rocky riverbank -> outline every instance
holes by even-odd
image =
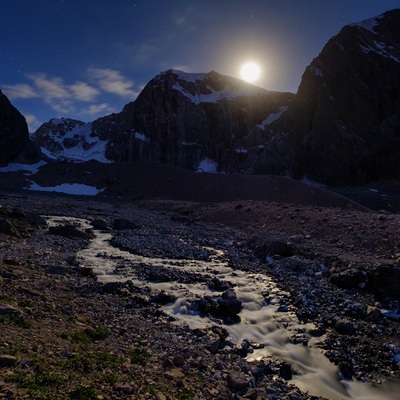
[[[273,399],[315,399],[319,397],[301,391],[291,380],[299,373],[287,361],[271,356],[249,363],[246,358],[261,345],[251,342],[233,343],[217,314],[214,325],[203,329],[193,329],[176,324],[174,316],[165,312],[161,305],[169,300],[167,293],[151,289],[151,281],[195,282],[201,277],[179,270],[166,272],[149,265],[142,265],[137,274],[149,281],[148,287],[139,287],[131,282],[99,282],[89,268],[82,268],[76,257],[77,253],[88,246],[96,231],[107,231],[112,237],[111,243],[119,248],[150,257],[184,259],[208,259],[210,247],[224,252],[226,261],[233,269],[271,276],[282,291],[279,307],[282,312],[290,311],[303,323],[312,323],[316,328],[311,334],[304,329],[292,334],[289,340],[307,347],[313,338],[321,338],[320,346],[346,379],[377,384],[399,377],[400,340],[399,329],[399,280],[400,239],[398,231],[400,216],[384,212],[373,212],[352,208],[332,208],[257,201],[226,203],[203,203],[168,201],[131,201],[34,194],[3,194],[0,199],[1,260],[0,265],[0,398],[21,399]],[[80,217],[90,222],[91,228],[56,220],[55,227],[48,227],[48,216]],[[106,262],[112,255],[98,253],[98,259]],[[229,299],[229,288],[224,286],[225,300]],[[121,272],[127,266],[116,260]]]

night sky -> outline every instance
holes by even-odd
[[[296,92],[305,68],[319,53],[328,40],[345,25],[379,15],[388,10],[400,7],[400,0],[185,0],[0,0],[0,88],[27,119],[31,132],[52,117],[67,117],[90,121],[113,112],[119,112],[126,103],[133,101],[147,82],[161,72],[173,68],[189,72],[207,72],[214,70],[223,74],[239,77],[241,66],[248,61],[258,63],[262,75],[254,84],[270,90]]]

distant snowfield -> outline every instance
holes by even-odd
[[[43,187],[39,185],[33,181],[30,181],[30,186],[25,188],[25,189],[38,191],[55,192],[76,195],[86,195],[93,196],[100,193],[105,189],[98,189],[95,187],[82,184],[75,183],[71,184],[67,183],[55,186]]]
[[[46,162],[42,160],[35,164],[33,164],[11,163],[4,167],[0,167],[0,173],[3,172],[16,172],[23,171],[27,172],[27,175],[36,174],[39,170],[39,168],[47,164]]]
[[[217,171],[217,163],[212,160],[208,158],[204,158],[200,163],[196,171],[197,172],[201,172],[216,173]]]

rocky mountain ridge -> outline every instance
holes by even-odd
[[[306,178],[333,186],[359,185],[381,179],[398,179],[400,175],[398,156],[400,135],[400,8],[368,20],[346,26],[328,42],[321,52],[305,70],[297,94],[271,92],[213,71],[207,74],[190,74],[175,70],[164,71],[149,82],[135,101],[127,104],[121,112],[100,118],[90,123],[67,119],[54,119],[41,126],[31,138],[48,156],[59,159],[85,161],[94,159],[103,162],[122,162],[141,161],[158,162],[197,171],[257,174],[288,175],[298,179]]]
[[[0,90],[0,166],[7,165],[10,161],[19,162],[36,162],[40,157],[40,152],[33,143],[29,139],[28,127],[25,119],[21,113],[13,106],[5,95]]]
[[[222,75],[213,71],[206,74],[190,74],[175,70],[169,70],[157,76],[149,82],[135,101],[127,104],[121,112],[100,118],[89,124],[67,119],[52,120],[40,127],[33,136],[33,140],[44,149],[64,158],[73,158],[74,154],[82,154],[82,149],[87,152],[86,157],[106,159],[119,162],[142,161],[160,162],[195,170],[202,168],[232,172],[245,152],[242,148],[243,139],[269,117],[278,113],[287,106],[293,97],[291,93],[271,92],[246,83],[238,79]],[[96,145],[94,141],[102,142],[101,151],[93,155],[92,147]]]
[[[386,178],[398,178],[400,174],[400,165],[398,161],[398,150],[400,143],[400,8],[360,23],[346,26],[328,42],[321,52],[305,70],[296,96],[280,119],[263,130],[265,150],[255,159],[247,160],[247,168],[254,173],[286,173],[297,178],[305,177],[332,185],[355,185]]]

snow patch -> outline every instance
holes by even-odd
[[[217,172],[217,163],[211,159],[207,158],[204,158],[200,163],[196,171],[197,172],[204,172],[213,173]]]
[[[386,58],[390,58],[396,62],[400,63],[400,59],[396,57],[391,54],[390,49],[388,50],[384,43],[379,42],[375,40],[371,46],[371,44],[361,45],[361,49],[368,55],[371,51],[376,53]]]
[[[189,73],[173,69],[170,70],[162,73],[161,72],[161,76],[166,74],[170,71],[173,73],[178,76],[178,78],[184,81],[195,83],[193,82],[204,80],[206,73]]]
[[[173,86],[173,89],[179,91],[186,97],[196,104],[205,103],[216,103],[222,100],[231,100],[241,96],[245,96],[261,94],[265,94],[267,90],[258,87],[248,85],[244,85],[238,88],[225,87],[223,90],[218,91],[210,86],[206,86],[209,91],[209,94],[198,93],[194,94],[190,93],[183,88],[179,83],[178,83]]]
[[[39,168],[47,164],[46,162],[42,160],[37,163],[33,164],[12,163],[10,163],[6,166],[0,168],[0,172],[13,172],[24,171],[28,173],[25,175],[30,175],[35,174],[38,172]]]
[[[150,138],[149,138],[145,135],[138,132],[135,132],[134,135],[135,139],[137,139],[143,141],[150,141]]]
[[[260,123],[262,124],[257,125],[259,128],[264,129],[265,126],[269,125],[276,120],[282,115],[282,113],[286,111],[288,107],[287,106],[283,106],[281,107],[280,107],[278,112],[273,114],[270,114],[265,120]]]
[[[92,123],[87,123],[83,125],[76,124],[73,128],[64,135],[60,133],[50,134],[53,141],[60,144],[62,151],[54,153],[41,147],[43,153],[50,158],[55,159],[65,159],[80,162],[85,162],[91,160],[95,160],[102,163],[111,163],[112,161],[106,158],[105,155],[106,148],[108,141],[102,141],[97,137],[92,135]],[[67,148],[64,144],[67,139],[78,141],[77,145]],[[58,124],[63,122],[62,120],[52,119],[51,122],[57,121]]]
[[[309,68],[311,72],[313,72],[316,76],[323,77],[323,72],[318,68],[314,66],[310,66]]]
[[[55,192],[68,194],[79,195],[87,195],[92,196],[100,193],[105,189],[98,189],[94,187],[83,184],[74,183],[72,184],[66,183],[59,185],[51,187],[43,187],[39,185],[33,181],[30,181],[30,186],[25,188],[25,189],[38,191]]]
[[[369,31],[375,34],[377,33],[374,29],[379,23],[378,18],[380,17],[376,17],[374,18],[367,19],[356,23],[351,24],[348,26],[357,26]]]

